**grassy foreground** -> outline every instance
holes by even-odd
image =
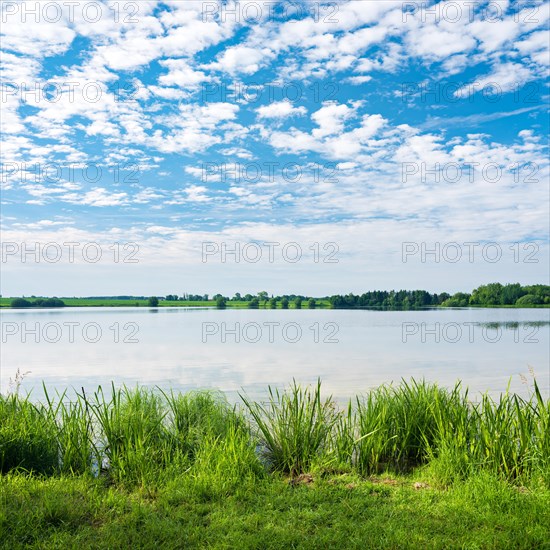
[[[30,546],[46,548],[70,547],[121,548],[132,547],[303,548],[550,548],[550,401],[543,399],[535,382],[530,400],[504,393],[497,402],[484,395],[474,406],[459,385],[450,391],[425,382],[403,382],[398,386],[384,386],[355,400],[341,411],[330,398],[322,398],[319,386],[304,389],[295,384],[281,392],[271,389],[266,403],[253,402],[243,395],[243,407],[231,407],[221,394],[196,391],[183,395],[140,388],[99,390],[92,396],[80,395],[72,404],[62,395],[53,400],[46,394],[40,405],[14,393],[0,398],[0,545],[7,548]]]

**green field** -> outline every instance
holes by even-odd
[[[0,397],[0,545],[4,548],[341,548],[550,548],[550,401],[542,398],[535,383],[529,400],[505,393],[496,402],[484,394],[474,405],[460,385],[449,391],[425,382],[403,382],[398,386],[383,386],[340,409],[316,387],[304,388],[294,385],[283,391],[270,390],[267,401],[253,402],[242,396],[241,406],[233,407],[217,392],[191,392],[183,395],[142,388],[113,388],[67,401],[63,395],[29,399],[15,392]]]
[[[71,307],[148,307],[148,300],[109,299],[71,298],[62,298],[66,306]],[[216,308],[216,303],[214,300],[204,301],[172,301],[160,300],[158,307],[207,307]],[[225,304],[227,308],[236,309],[248,308],[248,301],[229,301]],[[9,308],[13,298],[2,297],[0,300],[0,307]],[[324,308],[328,308],[330,304],[327,300],[317,300],[317,307]],[[303,301],[302,309],[307,309],[307,303]],[[295,309],[294,304],[290,303],[289,309]],[[281,309],[281,304],[277,303],[277,309]],[[260,307],[264,308],[263,302]]]
[[[148,300],[109,299],[75,298],[62,298],[67,307],[148,307]],[[216,308],[216,302],[212,300],[206,301],[172,301],[160,300],[158,307],[203,307]],[[550,304],[542,305],[522,305],[524,306],[512,305],[470,306],[468,307],[487,308],[550,308]],[[227,301],[226,306],[227,309],[248,309],[248,301]],[[316,299],[316,308],[321,309],[327,309],[331,307],[329,300],[323,299]],[[13,298],[8,298],[2,297],[0,300],[0,308],[9,308]],[[302,309],[307,309],[307,302],[302,302]],[[295,309],[295,305],[290,301],[289,309]],[[282,309],[280,301],[275,309]],[[264,309],[263,301],[259,309]],[[269,309],[268,303],[265,308]]]

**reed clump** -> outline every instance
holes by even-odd
[[[385,472],[405,473],[422,466],[440,484],[447,485],[482,471],[518,485],[543,484],[550,488],[550,400],[544,399],[535,379],[529,398],[523,398],[507,391],[495,399],[486,394],[473,403],[460,384],[449,390],[427,381],[402,381],[397,385],[384,385],[352,400],[343,408],[338,408],[332,397],[322,397],[320,380],[314,387],[303,387],[295,382],[283,390],[269,388],[266,401],[260,402],[241,395],[243,407],[231,406],[221,393],[199,391],[182,394],[144,388],[111,387],[107,393],[100,387],[91,397],[82,392],[70,401],[65,393],[50,397],[44,388],[45,399],[37,403],[17,392],[0,396],[0,473],[20,469],[47,475],[57,474],[103,476],[115,483],[145,486],[162,479],[186,476],[209,491],[215,486],[217,491],[229,490],[240,483],[256,480],[272,471],[293,477],[314,470],[343,469],[365,476]]]

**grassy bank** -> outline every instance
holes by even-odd
[[[148,299],[120,299],[98,298],[62,298],[66,307],[150,307],[148,304]],[[203,307],[216,308],[216,301],[212,300],[204,301],[174,301],[160,300],[158,307]],[[248,309],[249,301],[226,301],[226,309]],[[2,297],[0,300],[0,308],[10,308],[13,298]],[[318,299],[316,303],[316,308],[329,308],[330,304],[328,300]],[[262,302],[259,309],[269,309],[269,306]],[[282,309],[282,305],[279,301],[275,309]],[[288,309],[295,309],[295,305],[291,302]],[[307,309],[307,303],[304,302],[301,309]]]
[[[530,400],[504,393],[497,402],[484,395],[475,405],[459,386],[449,391],[428,383],[411,381],[374,390],[339,410],[331,399],[321,396],[320,386],[305,389],[292,384],[286,391],[271,390],[265,403],[254,402],[243,396],[242,406],[231,407],[220,393],[194,392],[183,395],[145,389],[109,388],[70,403],[61,396],[45,396],[38,404],[16,393],[0,397],[0,542],[11,548],[26,544],[48,547],[81,544],[94,547],[150,547],[157,543],[172,547],[357,547],[545,547],[550,521],[550,401],[542,399],[535,382]]]
[[[135,299],[131,300],[123,299],[91,298],[63,298],[66,307],[150,307],[147,299]],[[214,300],[204,301],[172,301],[160,300],[158,307],[164,308],[177,307],[203,307],[216,308],[216,303]],[[467,306],[482,309],[508,308],[506,309],[527,309],[550,308],[550,304],[530,305],[483,305]],[[248,309],[249,306],[247,301],[226,301],[226,309]],[[331,308],[330,301],[326,299],[316,299],[316,309],[327,309]],[[10,308],[13,298],[0,298],[0,308]],[[335,309],[366,309],[383,310],[389,308],[363,307],[365,308],[353,307],[347,308],[344,307]],[[262,302],[259,309],[272,309]],[[307,302],[303,302],[301,309],[308,309]],[[282,305],[279,301],[274,309],[282,309]],[[295,304],[291,302],[288,309],[296,309]],[[435,307],[443,309],[448,309],[443,306],[429,306],[430,309]]]
[[[291,485],[280,479],[263,479],[228,487],[217,477],[206,484],[200,479],[184,474],[153,490],[141,489],[123,490],[99,480],[80,477],[59,477],[39,479],[21,475],[0,476],[0,546],[12,549],[25,547],[48,548],[262,548],[269,549],[294,548],[393,548],[430,549],[465,548],[508,549],[514,548],[541,549],[548,548],[548,526],[550,522],[550,496],[548,492],[519,491],[510,485],[485,475],[478,475],[444,490],[427,485],[415,490],[415,482],[425,478],[379,477],[366,480],[347,475],[315,477],[312,483]]]

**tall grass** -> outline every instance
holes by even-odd
[[[525,399],[506,391],[496,400],[485,394],[474,404],[459,384],[449,390],[428,382],[411,380],[395,385],[384,385],[350,401],[345,409],[339,410],[331,397],[322,398],[320,381],[314,387],[302,387],[295,382],[285,390],[269,389],[266,402],[261,403],[241,395],[244,408],[232,407],[220,393],[208,392],[170,393],[142,388],[111,388],[109,395],[100,388],[90,399],[83,392],[70,402],[65,392],[52,399],[44,388],[44,403],[36,403],[16,393],[0,397],[0,473],[19,468],[42,474],[105,475],[115,483],[149,486],[161,477],[188,476],[209,491],[215,485],[219,490],[258,478],[270,470],[294,476],[316,469],[343,467],[365,476],[385,471],[402,473],[423,466],[442,484],[449,484],[481,471],[518,484],[542,483],[550,487],[550,400],[544,400],[535,379],[531,395]]]
[[[263,448],[263,454],[271,468],[293,475],[306,471],[316,462],[326,457],[331,443],[333,429],[338,420],[335,404],[330,397],[322,401],[321,386],[320,380],[314,388],[302,388],[294,381],[288,391],[283,392],[269,387],[268,405],[252,401],[245,396],[241,396],[259,431]]]
[[[384,470],[405,471],[426,462],[427,457],[432,455],[439,439],[443,433],[455,430],[454,426],[459,423],[462,414],[468,407],[466,394],[461,395],[459,384],[451,391],[440,388],[435,384],[413,380],[409,383],[403,380],[398,387],[383,386],[372,391],[364,398],[357,398],[357,422],[358,436],[354,459],[357,467],[362,473],[369,474]]]
[[[149,390],[142,388],[132,390],[127,388],[117,389],[113,385],[110,399],[106,398],[102,388],[97,391],[91,404],[91,409],[97,421],[96,436],[103,453],[110,476],[118,481],[144,483],[154,477],[155,472],[166,467],[173,456],[173,448],[169,443],[170,435],[164,424],[166,414],[158,395]]]
[[[5,396],[0,395],[0,472],[4,473],[13,469],[22,469],[43,474],[50,474],[55,472],[58,464],[58,445],[56,435],[57,429],[48,412],[47,408],[40,404],[36,405],[32,403],[28,397],[23,398],[16,394]]]

